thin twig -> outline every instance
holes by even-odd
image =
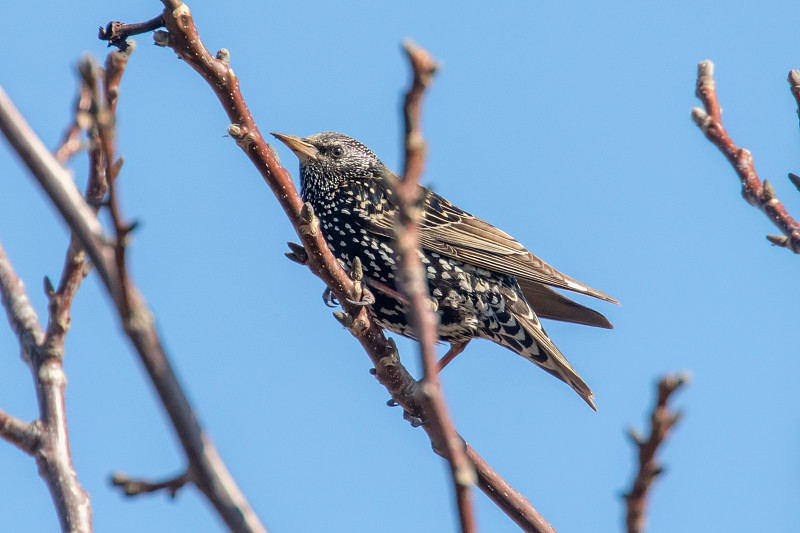
[[[656,460],[656,453],[666,440],[675,424],[682,418],[682,411],[673,412],[668,408],[668,403],[673,393],[689,382],[689,376],[683,375],[664,376],[657,385],[657,399],[651,415],[651,428],[649,437],[645,439],[632,429],[627,433],[638,450],[638,470],[630,491],[624,495],[627,506],[626,524],[628,533],[640,533],[644,531],[648,492],[654,480],[663,472],[663,468]]]
[[[41,438],[41,432],[38,424],[26,422],[9,414],[0,409],[0,438],[1,438],[14,445],[22,451],[29,455],[34,456],[40,446]]]
[[[155,482],[142,479],[134,479],[122,473],[116,473],[112,476],[111,481],[112,485],[120,487],[126,496],[134,496],[163,491],[167,491],[171,498],[175,498],[179,490],[188,483],[193,481],[191,474],[187,471],[179,475],[160,481]]]
[[[120,288],[115,270],[106,268],[107,260],[112,257],[113,250],[106,245],[100,223],[82,197],[75,184],[70,173],[59,164],[36,135],[15,107],[2,88],[0,86],[0,130],[43,188],[67,224],[77,235],[81,242],[88,251],[104,283],[112,290],[112,299]]]
[[[70,312],[72,302],[84,278],[89,272],[86,260],[86,254],[76,236],[72,234],[68,248],[60,281],[57,289],[50,289],[51,285],[49,279],[45,279],[49,301],[48,323],[46,331],[45,347],[49,350],[64,351],[64,340],[71,321]],[[86,57],[79,62],[78,70],[81,74],[81,84],[75,112],[74,125],[89,132],[89,136],[93,138],[91,119],[85,117],[92,117],[99,105],[99,94],[96,82],[96,66],[90,58]],[[99,207],[106,190],[104,174],[90,171],[86,189],[85,198],[93,214],[97,215]],[[89,149],[90,169],[99,165],[94,159],[103,157],[96,147],[96,142],[92,141]]]
[[[160,15],[142,23],[130,24],[124,24],[120,22],[109,22],[105,28],[99,28],[98,39],[108,41],[108,46],[116,46],[123,52],[127,51],[131,43],[126,40],[131,36],[149,32],[165,26]]]
[[[425,50],[407,42],[404,46],[414,77],[404,100],[405,132],[405,153],[404,176],[394,187],[398,197],[398,219],[396,229],[396,240],[400,265],[400,284],[402,291],[409,303],[407,307],[410,323],[419,342],[424,373],[421,382],[422,390],[428,401],[424,423],[430,426],[435,446],[442,447],[451,468],[462,532],[469,533],[476,531],[471,492],[471,486],[477,482],[474,468],[464,453],[464,443],[454,428],[445,403],[439,381],[434,347],[438,339],[438,321],[429,304],[429,293],[424,269],[421,259],[419,239],[420,197],[422,189],[418,185],[424,164],[425,148],[421,127],[421,115],[422,98],[437,68],[435,61]]]
[[[371,318],[365,307],[351,304],[347,300],[358,301],[358,295],[353,281],[334,258],[319,230],[319,223],[308,205],[304,205],[293,183],[290,173],[281,166],[256,126],[239,89],[239,83],[229,66],[230,54],[222,49],[215,58],[203,45],[187,6],[176,0],[161,0],[165,7],[161,18],[168,31],[154,36],[157,44],[172,48],[178,56],[203,77],[217,96],[230,121],[228,132],[251,160],[273,192],[295,229],[308,256],[306,266],[324,282],[351,317],[348,328],[362,345],[375,366],[375,375],[412,420],[422,418],[426,401],[419,385],[400,362],[394,342],[386,339],[381,329]],[[503,501],[515,494],[496,483],[492,485],[482,484],[484,490]],[[525,531],[547,531],[531,521]],[[509,502],[501,507],[507,512],[515,503]],[[528,513],[518,513],[514,516],[526,517]],[[497,481],[489,478],[486,483]]]
[[[698,64],[696,95],[702,102],[705,109],[697,108],[692,109],[692,118],[703,133],[722,153],[734,168],[741,182],[742,188],[742,195],[748,203],[764,212],[767,216],[782,232],[784,236],[767,236],[768,240],[774,244],[784,247],[796,253],[800,253],[800,223],[790,216],[782,203],[777,200],[775,190],[767,180],[762,183],[755,170],[752,155],[747,149],[739,148],[731,139],[722,125],[721,110],[717,97],[713,72],[713,62],[706,60]]]
[[[86,127],[86,115],[89,111],[91,104],[92,94],[83,81],[80,85],[78,94],[75,100],[74,111],[74,118],[71,124],[67,128],[62,136],[62,140],[54,154],[57,161],[62,165],[66,164],[68,160],[84,147],[84,143],[81,140],[81,135]]]
[[[798,118],[800,118],[800,70],[792,69],[789,73],[787,80],[790,86],[790,90],[797,104],[798,108],[797,110]]]

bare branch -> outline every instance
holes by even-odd
[[[407,42],[404,46],[413,74],[412,83],[406,94],[404,105],[405,127],[405,171],[403,179],[393,185],[398,197],[398,220],[396,226],[396,241],[400,264],[400,285],[409,304],[407,308],[410,323],[419,342],[424,374],[421,383],[423,393],[427,399],[425,424],[429,425],[434,447],[441,447],[445,458],[449,460],[455,491],[462,531],[466,533],[476,531],[470,486],[477,482],[474,467],[464,453],[464,443],[455,430],[446,407],[439,382],[434,347],[438,340],[438,321],[429,304],[429,292],[421,256],[419,240],[420,195],[422,191],[418,184],[424,163],[425,147],[421,129],[421,112],[422,98],[437,68],[436,63],[427,51]]]
[[[92,95],[85,83],[81,83],[74,107],[74,118],[72,123],[68,126],[63,135],[62,140],[59,146],[55,151],[55,157],[58,162],[63,165],[74,155],[84,147],[84,143],[81,142],[81,134],[86,127],[86,116],[89,111],[92,100]]]
[[[0,247],[0,294],[2,298],[2,303],[6,311],[9,322],[19,341],[23,359],[30,367],[31,363],[31,357],[44,338],[44,333],[39,323],[38,318],[26,294],[23,283],[17,276],[9,260],[1,246]]]
[[[741,182],[742,188],[742,195],[748,203],[764,212],[767,216],[784,234],[784,238],[770,239],[773,243],[787,248],[795,253],[800,253],[800,223],[790,216],[781,202],[777,200],[774,190],[766,179],[762,184],[755,170],[751,153],[747,149],[739,148],[731,139],[722,125],[721,110],[717,97],[713,75],[713,62],[706,60],[698,64],[696,95],[702,102],[705,109],[697,108],[692,109],[692,118],[703,133],[722,153],[734,168]],[[797,95],[793,86],[793,94]]]
[[[501,476],[488,465],[485,461],[471,446],[467,445],[465,452],[467,456],[474,465],[478,476],[478,485],[485,494],[489,497],[516,523],[525,531],[529,533],[556,533],[555,529],[543,518],[523,495],[518,492]]]
[[[179,490],[185,485],[193,480],[188,471],[177,476],[156,482],[139,479],[133,479],[122,473],[115,473],[110,480],[113,485],[121,488],[126,496],[137,496],[143,494],[165,491],[169,493],[171,498],[175,498]]]
[[[120,246],[113,247],[108,245],[92,209],[79,194],[71,178],[46,149],[0,89],[0,128],[49,196],[88,254],[116,305],[124,328],[136,349],[164,405],[184,449],[197,486],[208,497],[230,529],[237,532],[262,532],[266,531],[239,490],[217,453],[212,441],[203,431],[167,358],[150,312],[128,276],[120,273]],[[105,101],[112,105],[96,112],[93,121],[97,131],[96,158],[92,171],[110,182],[119,170],[119,162],[112,162],[113,117],[111,112],[117,97],[107,91],[114,87],[114,77],[121,75],[121,68],[107,79]],[[121,223],[121,216],[118,210],[115,223],[119,236],[123,236],[132,226]],[[113,60],[115,69],[121,64]]]
[[[60,281],[56,290],[50,288],[46,291],[49,299],[49,312],[45,343],[45,349],[49,351],[55,350],[63,352],[65,336],[70,326],[70,311],[72,302],[83,280],[89,271],[86,261],[86,254],[74,233],[70,240]],[[73,143],[83,129],[93,131],[91,118],[99,107],[99,96],[95,75],[95,66],[92,60],[88,57],[81,60],[78,68],[82,78],[78,96],[73,124],[68,130],[62,149]],[[105,174],[90,171],[86,189],[86,201],[95,217],[106,190]],[[103,158],[94,141],[89,151],[90,169],[100,166],[95,159]],[[56,153],[63,153],[61,149]],[[78,128],[77,134],[73,131]]]
[[[63,350],[47,350],[43,344],[44,335],[35,313],[25,293],[23,284],[14,271],[8,258],[0,244],[0,294],[10,323],[17,335],[25,359],[31,370],[36,388],[39,411],[39,421],[28,425],[3,413],[4,419],[0,417],[1,432],[5,438],[35,457],[41,475],[49,489],[63,530],[75,533],[90,533],[92,529],[90,499],[78,481],[70,453],[64,394],[66,385],[66,377],[63,371]]]
[[[124,24],[120,22],[109,22],[105,28],[99,28],[98,39],[108,41],[108,46],[117,46],[121,51],[125,52],[131,44],[127,40],[128,37],[152,31],[164,26],[161,15],[143,23],[129,24]]]
[[[116,299],[120,286],[115,270],[106,268],[113,251],[105,243],[100,223],[82,197],[70,175],[51,154],[25,121],[1,87],[0,88],[0,129],[11,144],[13,148],[49,196],[69,227],[75,232],[94,262],[101,277]]]
[[[657,463],[655,456],[658,450],[666,440],[672,428],[680,419],[683,413],[679,411],[674,413],[668,408],[668,403],[673,393],[689,382],[688,374],[664,376],[657,385],[657,399],[651,415],[651,429],[649,437],[645,439],[640,436],[633,430],[629,430],[629,436],[638,449],[638,471],[630,491],[624,495],[627,506],[626,524],[628,533],[640,533],[644,531],[647,500],[648,492],[653,482],[663,471],[663,467]]]
[[[423,170],[426,147],[422,134],[421,123],[421,113],[422,97],[438,68],[436,61],[428,52],[409,41],[405,41],[403,47],[412,68],[412,82],[405,96],[403,109],[404,115],[405,139],[404,181],[418,183]]]
[[[790,86],[790,90],[796,101],[798,106],[797,114],[800,119],[800,70],[793,69],[789,73],[788,78],[788,82]]]

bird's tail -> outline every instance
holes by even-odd
[[[502,343],[520,355],[530,360],[549,373],[566,383],[576,391],[593,410],[597,410],[592,400],[593,396],[592,391],[546,334],[537,316],[523,298],[515,298],[510,294],[506,294],[513,297],[506,299],[507,310],[521,328],[512,336],[508,327],[504,328],[499,334]]]

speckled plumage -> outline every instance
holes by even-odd
[[[557,271],[533,255],[509,235],[462,210],[430,190],[423,188],[424,200],[420,226],[421,258],[427,274],[431,300],[440,319],[439,338],[456,347],[474,338],[489,339],[525,357],[568,384],[593,408],[592,392],[544,332],[538,317],[609,328],[610,324],[602,315],[555,292],[549,286],[575,291],[615,303],[614,299]],[[327,132],[301,139],[290,135],[273,134],[293,150],[300,160],[301,192],[304,201],[311,203],[319,219],[322,232],[332,251],[345,268],[350,268],[355,257],[361,260],[365,277],[375,297],[372,309],[379,325],[403,336],[412,336],[396,284],[397,259],[393,250],[393,227],[396,205],[390,183],[393,176],[372,151],[356,140],[339,133]]]

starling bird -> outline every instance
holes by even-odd
[[[559,272],[529,252],[509,235],[457,207],[434,192],[421,187],[423,213],[420,222],[421,259],[426,270],[431,302],[439,317],[439,340],[452,344],[449,356],[457,355],[472,338],[488,339],[519,354],[568,384],[594,409],[593,393],[546,334],[539,320],[545,318],[606,328],[613,327],[604,316],[559,294],[549,286],[584,294],[617,304],[613,298]],[[398,259],[394,249],[394,221],[398,205],[390,185],[398,177],[390,172],[372,151],[358,141],[340,133],[326,132],[305,138],[272,133],[296,154],[300,162],[301,196],[313,206],[328,245],[345,269],[350,269],[356,257],[361,260],[365,282],[373,289],[372,312],[382,328],[407,337],[413,337],[396,280],[398,276]]]

